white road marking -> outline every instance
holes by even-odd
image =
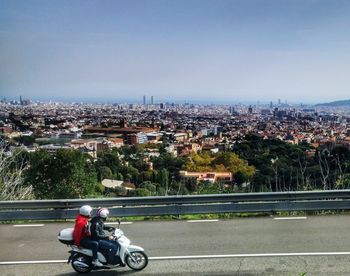
[[[155,260],[167,260],[188,259],[198,259],[231,258],[239,258],[260,257],[281,257],[302,256],[325,256],[346,255],[350,255],[350,252],[313,252],[309,253],[272,253],[250,254],[238,254],[216,255],[208,255],[186,256],[177,256],[155,257],[151,257],[148,259]]]
[[[116,222],[108,222],[107,224],[107,222],[104,224],[111,225],[117,225],[120,223]],[[124,225],[129,225],[133,223],[134,222],[122,222],[119,224]]]
[[[26,264],[41,264],[58,263],[67,263],[67,260],[42,260],[38,261],[10,261],[0,262],[0,265],[9,265]]]
[[[20,224],[18,225],[13,225],[13,227],[41,227],[45,225],[43,224],[30,224],[26,225],[24,224]]]
[[[313,252],[309,253],[305,252],[299,253],[272,253],[250,254],[237,254],[215,255],[203,255],[175,256],[153,257],[149,257],[149,260],[167,260],[190,259],[206,259],[227,258],[239,258],[262,257],[283,257],[306,256],[333,256],[346,255],[350,255],[350,252]],[[37,264],[60,263],[66,263],[68,260],[40,260],[36,261],[8,261],[0,262],[0,265],[7,265],[28,264]]]
[[[197,223],[204,222],[216,222],[220,220],[216,219],[213,219],[211,220],[188,220],[187,222],[192,223],[196,223],[199,222]]]
[[[308,218],[306,217],[278,217],[274,218],[274,220],[304,220]]]

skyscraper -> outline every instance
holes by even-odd
[[[230,115],[234,115],[235,113],[235,107],[234,106],[230,106],[229,109],[229,111]]]
[[[144,94],[143,99],[143,105],[147,104],[146,103],[146,96]]]
[[[250,105],[248,109],[248,113],[251,114],[253,113],[253,107]]]
[[[155,97],[151,96],[151,103],[153,106],[154,102],[154,98]]]

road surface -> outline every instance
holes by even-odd
[[[228,220],[188,221],[157,221],[135,222],[121,226],[127,236],[137,245],[143,246],[150,257],[149,266],[143,271],[135,273],[126,268],[108,271],[90,273],[93,275],[187,275],[303,275],[306,271],[306,275],[350,275],[350,216],[321,216],[286,218],[267,217],[263,218],[244,218]],[[57,241],[56,236],[60,229],[74,226],[72,223],[42,223],[44,224],[14,225],[0,225],[0,275],[76,275],[70,266],[64,263],[68,256],[67,252],[69,248]]]

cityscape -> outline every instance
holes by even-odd
[[[259,135],[265,139],[278,139],[285,142],[297,145],[304,142],[312,145],[315,149],[328,143],[350,147],[350,106],[336,107],[332,105],[296,105],[282,104],[280,99],[275,104],[271,101],[268,105],[220,105],[159,103],[155,105],[153,95],[148,103],[144,95],[141,104],[95,104],[48,102],[33,102],[28,99],[23,100],[21,96],[18,101],[1,102],[1,121],[0,132],[8,138],[12,138],[24,136],[35,137],[27,149],[32,150],[42,147],[34,141],[57,139],[71,139],[68,143],[60,147],[73,147],[82,136],[92,141],[103,141],[107,147],[119,147],[125,145],[131,145],[149,143],[162,143],[162,136],[173,136],[172,153],[176,155],[185,155],[191,152],[190,148],[197,151],[204,148],[214,152],[226,148],[231,148],[236,141],[249,134]],[[45,147],[56,147],[55,143],[49,143]],[[17,146],[28,146],[18,142]]]
[[[103,187],[105,196],[122,195],[135,195],[137,191],[146,195],[160,195],[205,192],[200,183],[211,183],[212,188],[219,185],[214,191],[221,193],[225,190],[246,191],[280,191],[306,189],[346,187],[350,184],[347,169],[347,157],[350,151],[350,109],[346,101],[315,105],[291,105],[278,100],[274,103],[250,105],[238,104],[234,105],[155,103],[154,97],[144,95],[140,104],[97,104],[46,102],[35,102],[21,97],[16,101],[1,101],[0,130],[4,144],[11,153],[19,150],[34,154],[43,150],[56,158],[57,151],[68,150],[77,151],[89,155],[98,165],[106,152],[112,153],[117,163],[122,162],[124,168],[114,168],[116,164],[110,163],[95,168],[98,180]],[[267,146],[268,156],[263,157],[258,154],[253,158],[265,158],[270,164],[262,170],[261,165],[248,157],[252,152],[240,149],[249,137],[256,137],[262,141],[274,141],[294,147],[285,149],[291,152],[291,157],[282,162],[284,151],[273,153],[273,144]],[[221,155],[230,152],[245,166],[234,163],[222,162],[214,166]],[[175,169],[168,164],[159,165],[159,160],[168,155],[179,162]],[[295,171],[288,171],[285,167],[296,166]],[[300,150],[297,161],[293,152]],[[153,176],[164,173],[164,179]],[[206,158],[210,161],[197,161],[198,158]],[[303,169],[300,163],[302,159],[305,164]],[[88,194],[76,194],[75,196],[87,196]],[[52,194],[46,196],[55,197],[59,195]],[[326,177],[324,169],[328,170]]]
[[[31,0],[0,0],[0,276],[24,275],[69,276],[90,272],[94,275],[124,275],[136,273],[141,276],[225,275],[304,276],[350,275],[349,251],[350,207],[350,38],[350,1],[346,0],[106,0],[65,0],[53,1]]]
[[[12,146],[23,147],[30,151],[42,148],[50,149],[86,147],[87,143],[92,146],[85,149],[96,152],[101,149],[140,144],[162,144],[165,138],[171,138],[171,143],[167,150],[176,156],[184,156],[203,149],[215,152],[232,149],[237,140],[242,139],[247,135],[257,135],[265,139],[277,139],[295,145],[306,143],[311,145],[315,149],[330,144],[337,146],[344,146],[350,148],[350,105],[337,106],[333,104],[305,105],[301,104],[297,105],[283,104],[280,99],[274,103],[250,105],[239,104],[233,105],[160,103],[155,104],[153,95],[147,103],[147,97],[143,96],[141,104],[95,104],[51,102],[35,102],[21,97],[18,101],[1,101],[0,126],[0,131],[5,138],[32,137],[25,143],[17,142]]]

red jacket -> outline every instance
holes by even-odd
[[[88,224],[88,218],[79,214],[76,218],[75,223],[73,235],[73,237],[75,245],[80,247],[80,244],[81,240],[89,236],[90,236],[90,234]]]

